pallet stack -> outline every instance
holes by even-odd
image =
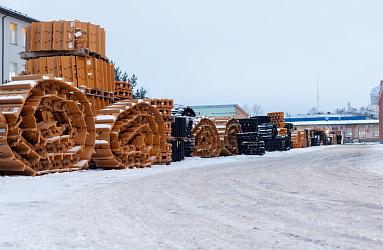
[[[171,140],[172,124],[174,121],[173,114],[172,116],[172,111],[174,103],[173,99],[148,99],[147,101],[158,110],[162,117],[164,122],[166,138],[167,143],[166,144],[166,148],[161,154],[163,164],[164,163],[169,164],[172,160],[172,145]]]
[[[189,106],[175,105],[172,110],[172,115],[175,117],[185,117],[186,119],[186,128],[185,149],[185,157],[192,157],[192,153],[194,145],[194,138],[192,133],[193,127],[196,115],[193,109]]]
[[[98,25],[77,21],[50,21],[48,22],[39,22],[30,24],[26,31],[26,51],[21,53],[21,57],[27,60],[26,69],[26,74],[50,74],[56,77],[62,78],[66,81],[83,90],[89,100],[93,105],[94,112],[112,103],[114,92],[114,68],[105,55],[105,30]]]
[[[285,124],[284,117],[284,112],[271,112],[266,115],[269,117],[271,123],[272,123],[276,124],[277,128],[284,128]]]
[[[241,129],[241,133],[237,133],[237,141],[239,150],[239,154],[252,155],[261,155],[265,154],[265,146],[264,141],[260,140],[258,130],[258,119],[255,117],[248,119],[240,119],[238,120],[240,124]]]
[[[133,99],[132,92],[132,86],[130,82],[119,81],[115,81],[114,97],[114,101],[124,100],[129,99]]]
[[[306,139],[306,135],[305,131],[298,130],[291,132],[292,148],[305,148],[307,140]]]

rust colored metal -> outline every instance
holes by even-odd
[[[239,123],[237,119],[231,118],[233,119],[215,119],[214,122],[218,132],[222,146],[220,154],[222,156],[227,156],[236,155],[238,154],[237,133],[241,133],[241,128]]]
[[[195,140],[195,143],[192,154],[194,156],[205,158],[217,157],[220,155],[222,146],[219,134],[217,129],[213,121],[207,118],[202,118],[196,125],[193,129],[192,133]]]
[[[60,56],[40,57],[33,59],[29,59],[26,64],[26,68],[27,74],[50,74],[56,77],[62,78],[66,81],[75,83],[78,88],[86,88],[111,93],[115,93],[114,72],[114,66],[107,61],[88,56],[71,56]]]
[[[276,124],[277,128],[284,128],[285,126],[284,116],[284,112],[271,112],[266,115],[270,118],[270,120],[271,122]]]
[[[77,20],[73,21],[63,21],[58,21],[36,22],[28,26],[26,32],[26,51],[34,52],[38,51],[58,51],[56,52],[74,51],[77,49],[85,49],[92,53],[95,53],[101,56],[105,56],[105,30],[98,25],[85,22],[81,22]]]
[[[149,103],[142,100],[127,100],[116,103],[98,111],[96,119],[96,125],[97,137],[95,149],[95,153],[92,158],[98,168],[110,168],[119,169],[139,167],[148,167],[155,163],[160,162],[163,153],[166,149],[166,139],[164,123],[161,115],[156,108]]]
[[[74,87],[69,83],[49,77],[36,77],[35,81],[31,79],[11,82],[0,86],[0,172],[7,174],[37,175],[56,172],[72,171],[87,168],[89,160],[94,150],[96,135],[94,117],[89,103],[82,91]]]
[[[132,99],[132,86],[130,82],[119,81],[115,81],[115,86],[114,95],[115,99],[119,100]]]
[[[172,155],[171,134],[171,126],[174,121],[174,119],[171,111],[172,111],[174,104],[174,100],[172,99],[148,99],[145,101],[148,101],[151,105],[155,106],[157,110],[158,110],[162,117],[164,122],[166,138],[166,148],[162,153],[161,159],[156,163],[165,164],[169,164],[172,160]]]
[[[305,131],[293,131],[291,134],[291,138],[293,146],[293,148],[305,148],[307,143],[306,142],[306,135]]]

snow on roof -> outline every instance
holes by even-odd
[[[342,125],[361,124],[379,124],[379,120],[373,119],[369,120],[334,120],[324,121],[326,120],[318,121],[311,121],[295,122],[291,122],[294,126],[298,126],[315,125],[324,125],[322,126],[331,125]]]

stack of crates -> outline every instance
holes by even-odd
[[[27,60],[26,65],[26,74],[50,74],[56,77],[62,77],[66,82],[71,82],[77,87],[83,89],[91,103],[93,103],[94,111],[111,104],[114,93],[114,67],[105,56],[105,30],[98,25],[77,21],[57,21],[39,22],[33,23],[26,28],[26,51],[21,53],[21,57]]]

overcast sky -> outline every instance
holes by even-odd
[[[305,113],[316,104],[316,80],[318,74],[319,84],[320,106],[321,111],[332,111],[339,106],[344,106],[349,102],[356,107],[369,104],[369,95],[371,90],[383,77],[383,1],[379,0],[262,0],[191,0],[187,1],[175,0],[82,1],[78,0],[1,0],[2,4],[41,20],[76,19],[99,24],[107,30],[107,56],[130,73],[136,73],[142,85],[148,89],[151,97],[163,97],[175,99],[177,103],[188,105],[237,103],[242,104],[260,104],[265,112],[274,111],[284,111],[292,113]]]

